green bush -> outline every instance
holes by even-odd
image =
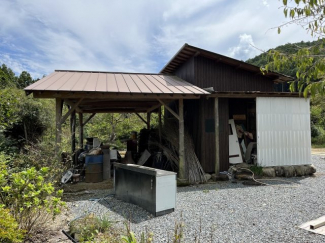
[[[20,228],[26,230],[26,233],[30,233],[38,225],[42,224],[47,221],[50,217],[54,218],[59,213],[61,208],[64,204],[61,200],[61,198],[63,191],[61,190],[56,191],[52,183],[46,181],[50,174],[49,167],[43,167],[38,170],[34,167],[18,172],[12,173],[7,165],[11,158],[0,153],[0,204],[3,204],[11,213],[16,220]]]
[[[17,222],[12,215],[11,215],[9,210],[2,207],[5,205],[0,205],[0,242],[5,243],[11,243],[22,242],[24,238],[24,231],[20,229]]]

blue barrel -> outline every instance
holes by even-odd
[[[103,155],[87,155],[85,161],[86,168],[85,175],[85,181],[89,183],[90,181],[91,183],[102,182],[103,180]]]

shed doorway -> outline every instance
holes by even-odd
[[[252,155],[256,154],[256,136],[257,132],[256,125],[256,102],[255,98],[230,98],[229,101],[229,160],[230,164],[234,164],[243,162],[250,163],[254,163],[254,158],[253,160]]]

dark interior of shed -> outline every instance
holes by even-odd
[[[245,99],[236,98],[232,99],[229,99],[229,119],[234,119],[236,125],[242,125],[245,132],[246,131],[252,133],[254,138],[254,142],[256,139],[256,102],[254,98],[252,99]]]
[[[255,163],[252,159],[252,154],[256,154],[256,99],[245,99],[235,98],[233,99],[229,99],[229,119],[234,119],[235,127],[241,152],[242,153],[244,162],[251,163]],[[234,134],[229,124],[229,135]],[[249,146],[250,142],[252,144]]]

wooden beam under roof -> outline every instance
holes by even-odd
[[[118,100],[119,99],[123,100],[124,99],[153,99],[157,98],[166,99],[172,99],[176,100],[180,98],[185,99],[199,99],[201,95],[193,94],[160,94],[160,95],[148,93],[144,94],[117,93],[97,92],[73,92],[67,91],[67,92],[45,91],[34,91],[33,93],[33,97],[36,98],[51,98],[74,99],[78,98],[97,99],[102,99],[109,98]]]

